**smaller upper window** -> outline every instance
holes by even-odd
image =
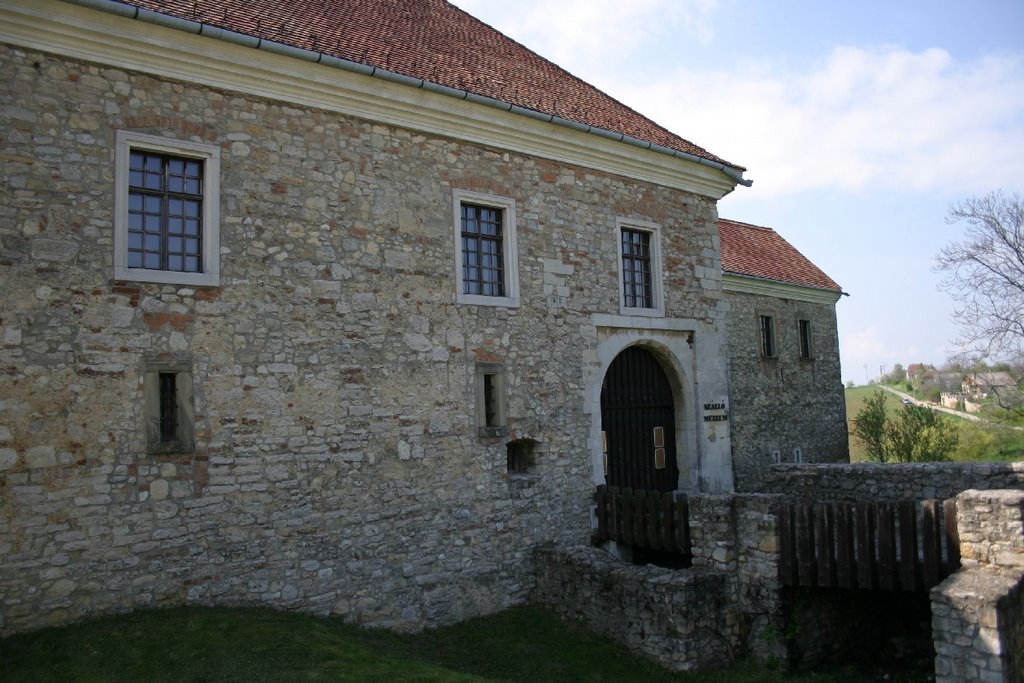
[[[515,203],[511,199],[467,191],[455,190],[454,195],[456,279],[457,283],[456,302],[515,307],[519,305],[518,256],[516,240],[516,220]]]
[[[799,351],[801,359],[813,359],[813,354],[811,324],[810,320],[800,319],[798,323]]]
[[[760,342],[761,356],[767,358],[774,358],[776,355],[776,343],[773,317],[769,315],[759,315],[759,322]]]
[[[619,276],[620,313],[629,315],[660,316],[664,315],[661,261],[660,226],[650,223],[617,221],[616,229],[619,246]]]
[[[118,130],[115,165],[115,279],[193,285],[219,285],[219,258],[219,167],[220,149],[215,146],[169,139]]]

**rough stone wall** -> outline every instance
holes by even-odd
[[[739,622],[732,579],[728,574],[710,569],[673,570],[650,565],[628,565],[599,548],[579,546],[542,548],[537,553],[538,577],[532,600],[551,609],[566,618],[579,620],[661,665],[676,670],[718,668],[734,660],[739,635]]]
[[[845,402],[842,384],[835,308],[833,304],[815,303],[764,296],[727,290],[728,314],[728,345],[731,431],[736,491],[744,492],[761,491],[774,460],[773,452],[778,451],[780,462],[794,462],[794,449],[800,449],[803,463],[849,462],[849,454]],[[774,316],[776,358],[762,358],[759,319],[762,314]],[[813,359],[805,360],[799,357],[798,321],[802,319],[811,321]]]
[[[0,263],[4,284],[0,318],[0,633],[12,632],[97,613],[184,602],[255,603],[344,615],[362,623],[406,629],[447,622],[524,601],[533,583],[532,550],[542,542],[586,542],[593,477],[588,442],[593,420],[584,410],[583,368],[597,344],[591,315],[617,312],[615,217],[645,219],[663,226],[666,315],[721,326],[715,203],[674,189],[281,103],[0,46],[0,193]],[[118,128],[217,145],[221,151],[221,286],[197,288],[113,281],[113,143]],[[509,197],[517,201],[521,307],[513,309],[454,304],[452,191],[455,187]],[[196,451],[177,455],[146,455],[141,378],[146,360],[162,356],[192,363]],[[504,364],[508,418],[506,438],[480,438],[476,430],[474,368],[477,361]],[[527,476],[506,473],[506,442],[513,437],[536,440],[535,465]]]
[[[949,499],[968,489],[1024,489],[1024,462],[1007,463],[970,462],[960,463],[872,464],[865,463],[836,465],[781,465],[772,467],[765,486],[765,491],[781,494],[789,499],[828,502],[855,502],[859,500],[897,501],[904,499]]]
[[[1024,490],[985,491],[971,490],[957,496],[957,524],[961,542],[962,569],[932,590],[932,628],[936,654],[936,680],[945,682],[971,680],[1013,683],[1024,681]]]
[[[667,569],[652,565],[630,566],[604,550],[586,547],[546,547],[537,552],[537,582],[532,599],[569,618],[578,619],[666,667],[678,670],[720,667],[742,656],[764,661],[784,659],[775,513],[779,497],[754,495],[692,495],[688,496],[693,567],[689,569]]]

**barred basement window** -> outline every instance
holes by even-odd
[[[762,314],[759,318],[761,356],[767,358],[774,358],[776,354],[776,348],[774,332],[774,324],[772,316]]]
[[[505,393],[504,370],[503,366],[492,364],[477,364],[476,369],[477,419],[480,436],[489,437],[503,436],[506,432]]]
[[[161,443],[168,443],[178,440],[178,412],[177,373],[159,372],[159,408],[160,426],[159,431]]]
[[[812,344],[811,324],[809,320],[800,319],[798,323],[799,349],[800,357],[802,359],[808,360],[813,358],[812,351],[813,351]]]
[[[528,474],[534,471],[535,465],[535,457],[534,450],[537,443],[535,440],[527,438],[511,441],[506,444],[507,460],[507,472],[511,474]]]
[[[145,368],[143,378],[144,422],[148,453],[191,453],[194,449],[194,436],[193,432],[194,418],[191,363],[187,361],[149,361]]]

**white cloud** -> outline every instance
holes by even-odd
[[[624,56],[638,57],[637,52],[657,40],[684,39],[706,44],[713,38],[712,17],[718,0],[567,0],[556,2],[545,0],[517,0],[513,2],[496,2],[492,0],[454,0],[457,6],[494,26],[507,35],[525,44],[532,50],[581,77],[592,82],[601,74],[613,69]]]
[[[931,49],[916,53],[896,48],[836,48],[819,67],[807,71],[771,72],[762,67],[739,73],[679,70],[646,83],[624,84],[621,91],[629,102],[645,102],[644,112],[667,127],[715,153],[749,168],[759,199],[814,189],[957,189],[959,193],[981,192],[1021,182],[1024,166],[1019,150],[1024,148],[1024,56],[989,56],[970,63],[958,63],[945,50]]]
[[[891,352],[880,339],[877,328],[873,325],[863,329],[843,334],[841,345],[844,367],[852,367],[854,372],[866,364],[872,377],[877,369],[872,366],[891,357]]]
[[[755,187],[740,194],[750,199],[766,199],[809,190],[953,190],[958,197],[999,188],[1024,189],[1024,53],[994,54],[964,61],[937,47],[916,52],[893,46],[839,46],[821,55],[819,62],[782,65],[763,62],[713,71],[670,66],[671,46],[682,42],[710,43],[714,37],[718,0],[673,1],[669,0],[569,0],[559,3],[526,0],[500,4],[491,0],[456,0],[460,6],[686,138],[716,154],[748,168]]]

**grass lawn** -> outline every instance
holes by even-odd
[[[536,608],[520,608],[415,635],[363,629],[332,619],[267,610],[188,607],[140,612],[0,639],[0,680],[24,682],[39,681],[155,681],[544,681],[723,683],[790,681],[821,682],[881,680],[878,672],[863,674],[849,668],[822,674],[809,673],[788,675],[758,667],[736,666],[722,671],[674,674],[639,659],[621,647]],[[928,672],[916,672],[889,680],[923,681]]]

